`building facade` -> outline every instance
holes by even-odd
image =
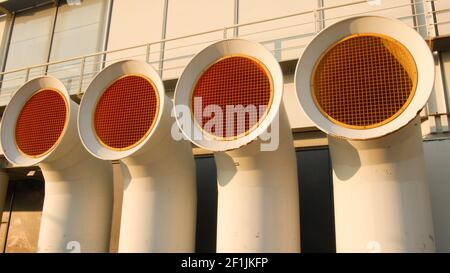
[[[236,37],[258,42],[271,51],[281,65],[284,76],[284,101],[294,137],[299,175],[302,249],[306,252],[335,252],[332,178],[327,136],[316,128],[297,105],[294,77],[295,66],[305,47],[316,34],[329,25],[345,18],[361,15],[379,15],[399,19],[421,34],[429,43],[435,58],[436,77],[434,90],[426,107],[420,115],[428,178],[431,190],[437,251],[450,252],[450,215],[445,216],[450,192],[450,131],[449,124],[450,102],[450,31],[450,0],[313,0],[309,1],[289,0],[222,0],[218,1],[198,0],[93,0],[71,1],[30,1],[26,6],[20,1],[10,0],[0,4],[4,14],[0,18],[0,61],[1,69],[0,105],[2,113],[15,91],[28,80],[43,75],[52,75],[62,81],[74,100],[78,101],[95,75],[105,67],[120,60],[133,59],[147,61],[161,74],[168,96],[172,97],[176,83],[184,68],[196,53],[216,41]],[[7,192],[0,230],[0,252],[34,252],[36,247],[45,184],[38,168],[16,168],[3,159],[3,168],[9,178],[9,184],[1,185]],[[193,146],[196,158],[198,194],[197,252],[215,252],[217,196],[216,171],[212,153]],[[119,229],[122,187],[119,167],[114,166],[115,208],[111,251],[116,251]]]

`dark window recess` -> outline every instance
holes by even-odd
[[[217,207],[217,192],[216,167],[214,157],[202,157],[196,158],[197,192],[197,216],[196,239],[196,252],[205,253],[216,253]]]
[[[331,163],[328,149],[317,149],[315,150],[303,150],[297,151],[297,162],[299,179],[301,230],[301,244],[303,253],[309,253],[336,252],[335,242],[334,215],[332,179]]]

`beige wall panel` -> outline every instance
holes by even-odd
[[[156,42],[161,40],[162,34],[164,0],[115,0],[114,2],[110,29],[108,45],[108,50],[115,50],[135,46],[152,42]],[[107,65],[124,59],[131,59],[146,60],[146,47],[139,48],[110,54],[107,57]],[[154,61],[158,59],[160,46],[158,44],[150,48],[150,61]]]
[[[56,61],[76,57],[101,51],[103,50],[103,43],[108,0],[85,0],[80,6],[63,5],[59,7],[50,57],[50,61]],[[80,65],[80,61],[76,61],[53,65],[48,68],[48,73],[63,81],[69,92],[73,94],[78,91],[79,85]],[[101,58],[96,57],[86,59],[84,85],[88,84],[90,79],[97,73],[101,66],[100,65]]]
[[[332,8],[330,7],[349,4],[362,1],[352,0],[324,0],[325,12],[325,25],[327,26],[346,18],[359,15],[377,15],[400,19],[404,22],[412,27],[413,24],[411,0],[369,0],[366,2],[350,5],[344,7]]]
[[[168,9],[167,38],[171,38],[193,34],[232,25],[234,13],[234,0],[215,1],[205,0],[193,0],[189,1],[181,0],[170,0]],[[223,38],[223,30],[215,33],[198,36],[170,42],[166,43],[166,47],[163,78],[165,79],[178,78],[183,70],[184,66],[188,63],[195,53],[198,52],[210,44]]]
[[[6,64],[5,71],[8,71],[29,66],[41,64],[47,62],[51,35],[51,29],[55,8],[46,8],[23,13],[17,15],[14,24]],[[25,71],[5,75],[2,84],[2,91],[0,95],[0,104],[3,105],[9,100],[11,93],[18,89],[18,87],[24,83]],[[37,68],[30,71],[30,77],[35,77],[41,75],[46,70],[43,68]]]
[[[312,39],[316,29],[313,10],[317,8],[318,1],[276,0],[262,0],[258,1],[250,0],[239,0],[239,24],[248,23],[266,19],[304,12],[308,12],[307,14],[270,22],[261,23],[259,24],[241,27],[239,30],[239,36],[248,39],[260,42],[273,52],[278,60],[282,60],[297,59],[308,42]]]

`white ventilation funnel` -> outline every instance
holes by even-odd
[[[72,101],[63,84],[58,80],[52,77],[39,77],[28,82],[15,93],[4,113],[1,126],[1,144],[6,158],[13,164],[19,166],[28,166],[37,165],[41,168],[45,181],[45,195],[38,244],[38,252],[68,252],[72,251],[91,252],[109,252],[109,247],[113,200],[112,168],[110,164],[97,159],[90,155],[83,147],[78,137],[76,125],[76,117],[78,110],[78,105]]]
[[[196,196],[195,166],[191,145],[188,141],[175,141],[171,135],[171,127],[176,123],[171,114],[173,103],[165,93],[163,83],[156,71],[145,62],[128,60],[116,63],[106,68],[96,76],[86,91],[81,102],[78,120],[80,136],[85,147],[95,156],[104,160],[120,160],[124,182],[124,190],[119,245],[119,252],[193,252],[195,248]]]
[[[177,115],[177,122],[185,136],[200,147],[214,152],[218,178],[218,199],[217,252],[300,252],[299,203],[296,158],[291,130],[282,101],[283,89],[283,76],[278,63],[270,52],[260,44],[238,39],[232,39],[216,43],[199,52],[186,67],[177,84],[174,101]]]
[[[426,180],[419,113],[427,101],[434,83],[434,64],[432,55],[426,43],[418,33],[400,21],[376,16],[365,16],[347,19],[330,26],[318,34],[303,52],[297,67],[295,79],[299,103],[306,114],[317,127],[330,135],[329,141],[333,170],[337,252],[429,252],[435,249],[428,185]]]

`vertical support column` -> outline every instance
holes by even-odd
[[[53,43],[58,16],[59,6],[60,6],[60,2],[59,0],[55,2],[55,10],[51,27],[51,31],[50,38],[48,46],[48,48],[47,63],[49,63],[51,59],[51,55]],[[44,67],[44,71],[43,75],[47,75],[48,73],[49,66],[47,65]]]
[[[239,0],[235,0],[234,3],[234,16],[233,23],[235,26],[239,24],[239,11],[240,9],[239,4],[240,6],[240,2]],[[233,29],[233,37],[238,37],[239,35],[239,29],[240,28],[236,27],[234,28]]]
[[[435,252],[435,245],[429,188],[426,175],[424,155],[420,125],[420,119],[416,118],[407,126],[387,136],[377,139],[361,141],[352,141],[329,137],[329,143],[333,168],[333,178],[337,252]]]
[[[167,28],[168,14],[168,10],[169,0],[165,0],[164,2],[163,19],[161,39],[160,48],[159,69],[158,67],[160,77],[162,78],[163,74],[164,64],[165,43]]]
[[[318,23],[317,21],[319,30],[321,30],[325,28],[325,21],[324,0],[316,0],[319,2],[317,3],[318,9],[318,18],[317,16]]]
[[[106,17],[104,21],[104,29],[102,45],[102,51],[106,52],[108,49],[108,45],[109,37],[111,22],[112,14],[113,10],[114,0],[110,0],[107,2],[106,11]],[[101,62],[100,69],[101,69],[105,68],[106,56],[107,58],[106,53],[101,55]]]

